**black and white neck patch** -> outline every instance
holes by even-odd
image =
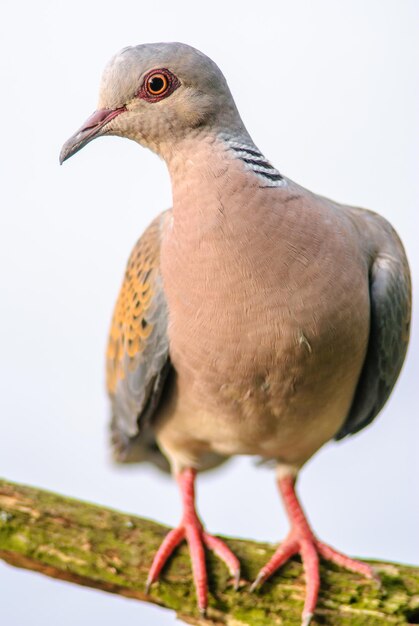
[[[262,154],[255,146],[240,142],[223,134],[221,137],[234,157],[240,160],[248,170],[257,175],[263,187],[277,187],[285,185],[285,179],[280,173]]]

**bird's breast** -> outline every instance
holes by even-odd
[[[313,418],[321,411],[332,414],[336,424],[327,429],[329,439],[345,417],[364,356],[369,323],[367,282],[361,265],[339,240],[326,242],[314,228],[310,234],[299,222],[286,224],[281,216],[256,226],[251,219],[229,220],[222,215],[200,228],[199,222],[178,228],[176,222],[165,233],[161,257],[163,281],[168,305],[170,353],[177,375],[178,406],[191,413],[200,411],[204,417],[200,429],[201,437],[209,416],[240,425],[245,442],[242,448],[218,452],[274,455],[274,451],[263,451],[264,440],[269,449],[278,429],[294,431],[300,421]],[[338,269],[340,254],[345,258],[347,274]],[[223,434],[221,447],[234,439]],[[210,437],[216,437],[217,428],[209,426]],[[353,280],[362,286],[354,294]]]

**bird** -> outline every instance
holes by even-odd
[[[185,540],[189,547],[198,608],[204,616],[208,606],[208,583],[204,550],[212,550],[227,566],[238,588],[241,564],[225,542],[207,532],[195,506],[196,474],[219,465],[235,455],[252,455],[275,464],[276,480],[290,523],[289,534],[257,576],[250,590],[255,591],[293,555],[300,554],[307,584],[301,624],[307,626],[313,618],[320,588],[319,559],[326,559],[371,579],[377,576],[371,566],[348,557],[316,538],[296,493],[296,479],[303,465],[327,442],[355,434],[372,422],[385,404],[400,373],[408,345],[411,303],[410,272],[401,240],[387,220],[373,211],[340,204],[307,190],[281,173],[255,145],[241,118],[225,78],[215,62],[192,46],[176,42],[143,44],[122,49],[109,61],[102,75],[97,109],[64,145],[60,155],[61,164],[97,137],[112,135],[131,139],[160,156],[166,163],[171,179],[173,206],[156,217],[137,242],[130,256],[112,320],[106,358],[107,384],[112,412],[111,439],[115,459],[122,463],[148,461],[173,474],[179,486],[184,512],[178,527],[168,533],[150,565],[147,592],[178,545]],[[248,76],[250,97],[262,103],[266,88],[263,76]]]

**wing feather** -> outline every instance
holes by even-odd
[[[166,379],[170,369],[169,348],[167,333],[167,308],[160,270],[160,245],[163,225],[170,212],[165,212],[156,218],[146,230],[134,247],[128,262],[123,282],[115,308],[109,335],[107,354],[107,387],[112,407],[112,417],[111,426],[113,450],[116,460],[123,462],[143,460],[158,453],[152,428],[152,421],[164,391]]]
[[[408,345],[411,310],[411,288],[409,267],[403,247],[396,233],[384,219],[371,212],[364,211],[362,216],[366,218],[365,224],[370,233],[381,233],[381,244],[374,255],[370,270],[369,282],[370,296],[370,333],[366,356],[350,410],[344,424],[335,437],[338,440],[346,436],[357,432],[372,422],[387,401],[398,377],[404,361]]]

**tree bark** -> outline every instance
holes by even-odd
[[[257,593],[250,594],[248,581],[254,579],[259,569],[273,552],[273,546],[244,540],[226,539],[241,561],[243,580],[239,591],[234,591],[225,566],[216,558],[208,554],[210,606],[206,620],[198,615],[187,549],[183,545],[164,571],[159,582],[153,586],[149,595],[145,594],[145,581],[152,558],[168,529],[154,522],[41,490],[0,480],[0,557],[9,564],[36,571],[48,576],[155,604],[174,610],[180,619],[188,623],[202,626],[210,624],[235,626],[300,625],[305,586],[301,563],[294,558]],[[367,626],[390,624],[419,624],[419,568],[390,563],[374,562],[382,581],[381,586],[322,561],[321,570],[322,588],[313,626]]]

